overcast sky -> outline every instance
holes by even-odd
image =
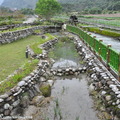
[[[5,0],[0,0],[0,5],[3,1]]]

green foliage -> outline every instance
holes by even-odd
[[[21,21],[9,20],[3,20],[5,21],[0,21],[0,26],[7,25],[15,24],[19,24],[23,22]]]
[[[49,84],[45,84],[40,87],[40,91],[42,92],[43,96],[48,97],[50,96],[51,92],[51,88]]]
[[[95,14],[95,13],[99,14],[104,11],[107,11],[108,13],[108,10],[112,11],[116,10],[114,11],[119,11],[120,9],[120,1],[118,0],[73,0],[75,1],[71,0],[59,0],[63,8],[61,9],[65,12],[71,12],[76,11],[84,14],[88,14],[90,13]]]
[[[35,8],[36,13],[44,17],[48,20],[49,19],[54,15],[60,11],[61,7],[59,3],[55,0],[38,0],[37,4],[36,5],[36,10]]]
[[[91,14],[101,14],[102,13],[102,9],[95,7],[94,7],[90,9],[89,12]]]
[[[22,10],[21,8],[21,13],[27,15],[33,15],[34,13],[34,11],[32,9],[28,8],[23,8]]]
[[[18,73],[16,74],[12,77],[9,79],[10,80],[6,82],[6,81],[0,84],[0,93],[2,93],[8,90],[13,87],[21,80],[23,79],[21,78],[23,78],[29,74],[31,73],[29,72],[31,72],[36,68],[34,67],[38,64],[38,60],[31,60],[33,61],[26,62],[24,66],[22,67],[20,71],[16,72]]]
[[[111,10],[114,11],[112,10],[116,11],[120,10],[120,1],[114,2],[116,1],[112,2],[112,4],[109,4],[108,8],[106,9]]]
[[[49,34],[47,34],[45,35],[49,38],[44,39],[40,38],[39,41],[31,45],[30,46],[32,50],[33,50],[35,54],[41,54],[42,53],[42,49],[40,48],[40,44],[42,44],[54,38],[55,37]]]
[[[120,33],[108,30],[98,28],[90,27],[85,27],[87,28],[83,28],[89,31],[101,34],[106,36],[115,37],[119,37],[120,35]]]

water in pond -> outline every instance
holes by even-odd
[[[69,40],[65,40],[67,41],[59,41],[52,51],[49,53],[49,57],[55,59],[56,61],[56,62],[53,66],[53,68],[62,67],[78,67],[79,65],[80,58],[75,48],[73,41]]]
[[[93,108],[93,102],[90,96],[89,95],[89,91],[87,83],[87,76],[84,74],[82,74],[76,78],[74,76],[64,77],[57,77],[55,78],[56,80],[52,88],[52,91],[51,96],[53,99],[50,103],[50,104],[47,111],[45,112],[44,113],[44,117],[48,120],[98,120],[96,111]],[[53,65],[53,67],[64,66],[62,67],[74,66],[72,67],[82,66],[79,64],[80,59],[79,56],[78,56],[73,43],[69,41],[70,42],[66,41],[68,42],[63,41],[62,44],[60,41],[49,55],[57,60],[56,61]]]
[[[97,39],[102,40],[103,40],[103,41],[106,45],[110,45],[108,44],[112,45],[112,48],[117,51],[120,52],[120,41],[115,39],[115,38],[110,37],[98,34],[93,33],[89,32],[93,35],[91,36],[96,36]]]
[[[49,109],[48,107],[48,112],[46,113],[46,117],[50,119],[48,120],[98,120],[95,110],[91,107],[93,107],[93,102],[89,95],[86,79],[86,75],[82,75],[80,79],[78,78],[58,78],[53,87],[51,96],[53,97],[53,101],[50,104]]]

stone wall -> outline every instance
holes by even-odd
[[[32,25],[30,26],[34,25],[38,25],[40,24],[32,23],[22,23],[18,24],[6,25],[0,26],[0,31],[7,30],[14,28],[26,26],[28,26]]]
[[[35,31],[33,30],[40,29],[39,25],[38,27],[34,27],[21,30],[13,32],[1,33],[0,36],[0,44],[3,44],[10,43],[19,39],[24,38],[30,35]]]
[[[24,38],[34,33],[34,30],[41,29],[43,29],[43,32],[46,32],[44,33],[49,32],[58,32],[61,28],[60,27],[50,26],[37,26],[35,27],[29,28],[17,31],[13,32],[1,33],[0,36],[0,44],[5,44],[13,42],[19,39]]]

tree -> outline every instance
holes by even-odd
[[[21,8],[21,13],[27,15],[33,15],[34,13],[35,12],[31,9],[27,8],[23,8],[22,10]]]
[[[103,10],[97,7],[94,7],[90,9],[89,12],[91,14],[101,14],[102,11]]]
[[[38,0],[37,4],[36,5],[35,12],[40,15],[46,18],[47,20],[50,19],[50,18],[61,10],[61,7],[60,3],[59,3],[55,0]]]

